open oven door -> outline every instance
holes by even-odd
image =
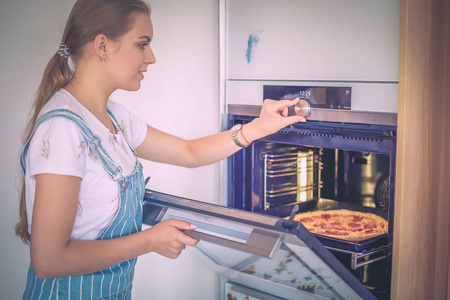
[[[200,240],[196,248],[210,259],[221,276],[227,280],[226,287],[227,299],[233,299],[232,293],[243,295],[250,299],[376,299],[373,294],[358,281],[301,223],[274,217],[197,201],[147,190],[144,199],[144,208],[143,223],[152,226],[161,221],[172,218],[185,220],[197,226],[196,231],[186,231],[186,233]]]

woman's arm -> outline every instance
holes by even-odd
[[[198,241],[185,234],[180,230],[193,230],[188,222],[176,220],[167,220],[156,225],[151,228],[138,233],[114,239],[89,241],[81,240],[71,240],[71,234],[76,215],[81,178],[72,176],[48,174],[38,174],[36,178],[36,193],[33,214],[30,246],[31,256],[31,262],[34,270],[39,278],[53,278],[86,274],[101,270],[145,253],[154,251],[170,258],[176,258],[186,245],[194,246]]]
[[[228,131],[192,140],[185,140],[163,132],[148,125],[147,135],[142,143],[136,150],[139,157],[154,161],[188,167],[196,167],[205,165],[219,161],[231,155],[241,149],[233,141]],[[306,120],[299,116],[288,116],[288,107],[296,104],[298,99],[295,100],[265,100],[261,112],[260,117],[245,125],[243,129],[238,132],[238,138],[241,144],[246,144],[246,141],[251,142],[273,133],[291,124]]]

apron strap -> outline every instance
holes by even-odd
[[[57,109],[48,112],[40,117],[37,120],[29,139],[24,146],[20,159],[22,169],[24,176],[26,171],[26,162],[25,158],[28,151],[30,141],[39,125],[52,118],[57,117],[62,117],[67,119],[75,123],[80,129],[85,139],[88,144],[90,151],[94,151],[101,160],[103,164],[105,169],[114,181],[117,181],[123,178],[122,173],[122,169],[116,166],[105,150],[102,146],[99,137],[95,135],[89,128],[84,120],[77,114],[69,110],[65,109]]]
[[[116,125],[122,133],[123,137],[125,137],[125,140],[129,148],[135,157],[138,162],[137,156],[137,154],[136,152],[131,146],[128,141],[128,140],[127,136],[125,132],[117,121],[113,114],[110,110],[111,109],[107,108],[107,112],[113,120]]]

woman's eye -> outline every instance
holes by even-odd
[[[147,47],[148,43],[143,43],[141,44],[140,45],[140,46],[143,50],[145,47],[146,45]]]

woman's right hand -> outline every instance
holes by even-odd
[[[274,100],[268,99],[264,100],[260,115],[260,116],[249,123],[245,125],[245,133],[246,141],[252,142],[268,135],[274,133],[287,126],[299,122],[306,122],[305,118],[298,115],[289,116],[288,112],[288,108],[294,106],[299,102],[299,98],[292,100]],[[241,129],[241,134],[243,134]]]
[[[150,236],[150,248],[155,252],[166,257],[174,259],[178,257],[183,249],[185,249],[186,245],[191,246],[195,246],[199,241],[196,239],[191,237],[183,232],[183,230],[195,230],[195,225],[191,225],[189,222],[173,219],[168,219],[157,224],[151,228],[145,230]]]

